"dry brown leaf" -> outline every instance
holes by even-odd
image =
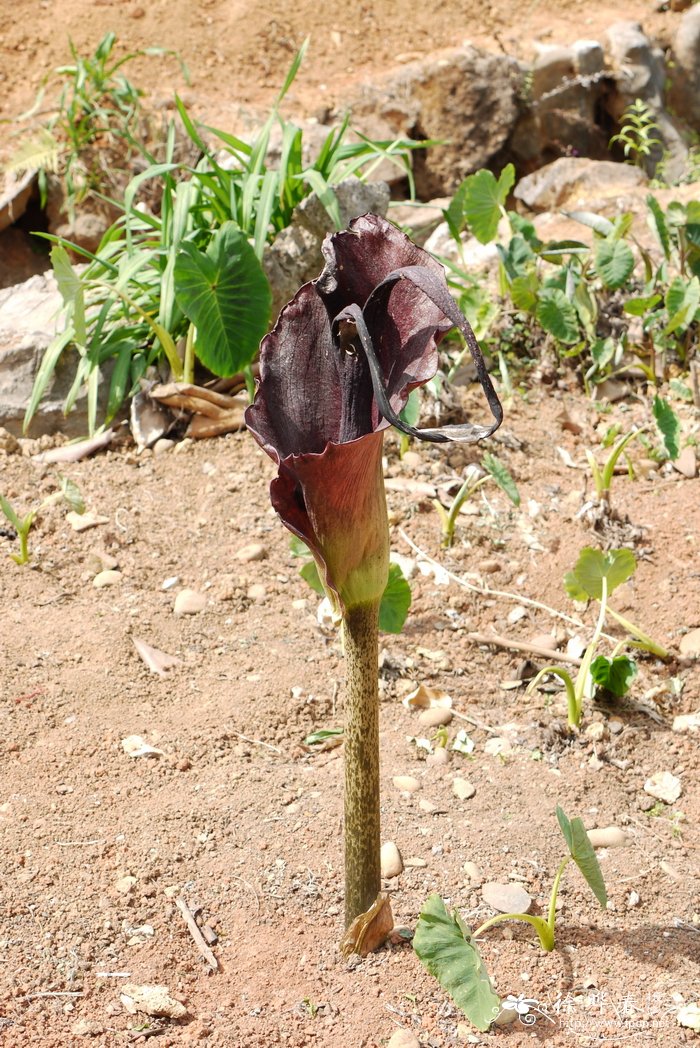
[[[452,708],[452,699],[448,694],[438,689],[433,688],[420,684],[408,695],[404,698],[403,703],[407,708],[420,709],[440,708],[447,709]]]
[[[382,945],[394,926],[389,895],[385,892],[380,892],[369,910],[357,916],[346,931],[340,945],[341,953],[345,957],[355,953],[363,957],[377,949]]]

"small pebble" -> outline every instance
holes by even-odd
[[[527,913],[532,903],[532,899],[522,886],[515,884],[504,884],[493,882],[488,882],[482,886],[482,896],[487,905],[494,909],[504,913]]]
[[[185,615],[189,615],[196,614],[204,610],[207,600],[205,595],[196,591],[186,588],[177,594],[174,604],[174,614],[179,617]]]
[[[102,570],[93,578],[93,586],[96,588],[105,588],[116,584],[120,581],[122,576],[119,570]]]
[[[700,655],[700,628],[696,628],[685,634],[681,639],[679,645],[679,649],[682,656],[689,656]]]
[[[261,583],[255,583],[250,586],[247,591],[247,598],[257,603],[265,601],[267,594],[267,588]]]
[[[651,796],[668,804],[674,804],[680,797],[682,790],[682,785],[680,780],[669,772],[657,772],[648,779],[644,785],[644,791]]]
[[[426,764],[428,767],[443,766],[447,765],[450,761],[450,752],[444,747],[440,746],[426,757]]]
[[[499,572],[502,567],[501,561],[495,558],[487,558],[478,563],[478,568],[481,572],[489,574]]]
[[[256,542],[247,545],[238,550],[235,555],[235,559],[245,562],[261,561],[267,557],[267,551],[263,544]]]
[[[168,438],[160,437],[155,443],[152,449],[155,456],[163,455],[173,448],[177,442]]]
[[[595,828],[588,831],[588,836],[594,848],[603,848],[624,846],[629,843],[629,837],[623,830],[615,826],[600,828]]]
[[[118,567],[118,562],[115,557],[103,550],[95,547],[88,555],[86,564],[88,568],[96,574],[102,571],[109,570],[116,570]]]
[[[530,638],[530,644],[535,648],[541,648],[553,652],[557,650],[558,645],[556,637],[550,633],[546,633],[544,634],[538,634]]]
[[[611,717],[608,722],[608,728],[611,734],[616,735],[621,733],[624,729],[624,722],[618,718]]]
[[[476,788],[468,781],[462,778],[455,778],[453,781],[453,792],[456,797],[461,800],[467,800],[473,797],[476,792]]]
[[[441,814],[445,812],[445,809],[426,799],[421,799],[419,802],[419,807],[421,811],[427,814]]]
[[[396,788],[403,792],[410,793],[414,793],[420,788],[420,784],[419,780],[411,776],[394,776],[392,781]]]
[[[694,733],[700,730],[700,712],[676,716],[673,721],[672,730],[676,733]]]
[[[495,736],[488,739],[484,745],[484,751],[487,755],[496,756],[501,754],[508,755],[513,752],[511,743],[505,738]]]
[[[404,866],[407,868],[425,868],[428,864],[426,860],[422,858],[413,856],[415,857],[410,857],[404,860]]]
[[[403,870],[403,861],[399,850],[396,844],[392,841],[387,841],[381,846],[380,857],[381,874],[383,878],[388,879],[399,876]]]
[[[167,591],[173,588],[179,584],[180,580],[179,576],[172,576],[167,578],[162,582],[161,587],[162,591]]]
[[[450,724],[453,718],[453,713],[451,709],[445,708],[435,707],[423,711],[419,714],[418,721],[421,726],[426,727],[436,727]]]
[[[397,1029],[391,1036],[388,1042],[387,1048],[420,1048],[420,1043],[417,1037],[411,1031],[404,1029]]]
[[[419,469],[424,463],[424,459],[419,453],[412,451],[408,451],[403,456],[402,460],[404,464],[412,469]]]
[[[484,883],[484,875],[480,867],[475,863],[467,860],[464,864],[463,869],[468,879],[471,886],[477,887]]]
[[[694,479],[697,475],[698,467],[695,447],[689,445],[681,450],[679,457],[673,463],[674,469],[688,479]]]
[[[601,722],[593,722],[586,727],[584,734],[586,738],[595,742],[600,741],[606,736],[606,726]]]

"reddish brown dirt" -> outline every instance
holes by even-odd
[[[504,689],[523,656],[473,644],[466,634],[493,629],[525,642],[553,628],[565,642],[568,623],[504,595],[480,594],[415,573],[411,614],[402,635],[382,638],[383,831],[412,863],[390,886],[396,924],[414,927],[424,899],[437,890],[474,926],[491,913],[463,866],[474,861],[487,879],[523,883],[542,911],[561,852],[553,813],[557,802],[591,826],[623,825],[631,845],[600,855],[612,906],[603,914],[574,870],[565,879],[555,952],[543,955],[526,926],[496,928],[484,937],[484,955],[499,993],[525,994],[541,1005],[531,1028],[523,1021],[489,1035],[475,1035],[406,945],[393,944],[355,966],[342,960],[342,750],[309,755],[302,743],[309,731],[342,723],[343,667],[339,642],[316,627],[316,599],[298,577],[285,534],[268,505],[271,465],[244,433],[154,457],[125,447],[59,470],[0,452],[1,491],[24,510],[55,489],[57,472],[70,476],[105,523],[83,535],[72,532],[58,506],[43,513],[32,534],[32,567],[18,568],[6,555],[15,545],[0,537],[0,768],[0,1045],[57,1048],[91,1041],[106,1048],[130,1043],[149,1021],[154,1044],[246,1048],[380,1048],[399,1026],[413,1031],[424,1048],[470,1043],[676,1046],[692,1042],[674,1019],[680,1005],[696,1000],[700,976],[697,736],[672,733],[673,716],[699,708],[700,672],[693,660],[642,661],[631,705],[587,710],[581,737],[563,736],[561,696]],[[126,48],[157,45],[178,49],[192,73],[188,88],[171,59],[141,60],[129,73],[156,104],[183,89],[197,112],[220,124],[239,104],[268,105],[302,37],[312,35],[308,58],[289,104],[308,113],[342,103],[347,88],[406,56],[435,50],[464,38],[527,56],[535,39],[564,41],[599,33],[613,17],[636,17],[657,35],[670,32],[679,15],[653,13],[646,2],[610,6],[561,0],[554,17],[544,4],[478,3],[342,5],[330,15],[306,0],[269,9],[240,3],[24,3],[0,2],[0,115],[8,120],[31,103],[42,76],[65,59],[68,34],[84,54],[111,28]],[[456,546],[441,553],[437,515],[416,484],[452,481],[478,453],[420,447],[418,459],[398,460],[395,442],[387,440],[388,475],[409,481],[409,491],[389,491],[393,550],[412,555],[400,530],[464,581],[527,597],[574,615],[560,581],[582,546],[597,540],[576,517],[587,474],[565,467],[554,445],[565,447],[579,465],[595,439],[596,412],[577,392],[537,387],[508,406],[506,425],[493,448],[515,474],[524,501],[519,512],[493,491],[460,521]],[[619,609],[677,652],[684,631],[700,626],[698,591],[699,481],[657,472],[615,484],[616,505],[646,529],[638,572],[620,599]],[[400,703],[408,681],[441,687],[455,702],[450,740],[465,726],[476,744],[471,758],[452,753],[445,767],[429,766],[409,738],[421,733],[416,716]],[[164,984],[188,1009],[182,1021],[149,1020],[126,1013],[118,995],[125,982]],[[174,903],[182,894],[216,930],[219,973],[209,975]],[[673,771],[684,787],[677,804],[649,809],[644,781],[656,771]],[[164,680],[150,673],[135,653],[134,636],[180,658]],[[207,594],[205,611],[178,619],[173,614],[174,595],[185,586]],[[114,586],[95,589],[96,549],[111,553],[122,574]],[[163,756],[129,758],[120,741],[136,733],[163,751]],[[457,801],[451,785],[456,775],[469,779],[477,791],[470,801]],[[246,564],[235,553],[253,541],[264,544],[266,559]],[[556,420],[563,407],[580,417],[584,432],[575,437]],[[645,418],[633,400],[602,423]],[[399,773],[417,777],[419,792],[405,796],[392,783]],[[510,740],[510,753],[490,754],[485,746],[493,737]]]
[[[155,456],[119,450],[62,470],[79,485],[90,508],[108,519],[95,530],[75,535],[56,506],[43,516],[32,537],[33,568],[0,561],[3,609],[2,715],[2,1044],[72,1045],[84,1023],[100,1045],[120,1045],[141,1023],[119,1004],[124,982],[165,984],[187,1004],[189,1021],[164,1023],[158,1044],[380,1046],[399,1025],[413,1030],[425,1047],[462,1043],[469,1030],[406,945],[393,945],[350,969],[336,951],[342,923],[342,751],[310,756],[301,745],[309,731],[342,723],[343,669],[338,638],[321,635],[315,621],[316,599],[297,576],[285,533],[267,506],[272,466],[244,433]],[[405,858],[422,860],[391,884],[396,923],[413,927],[426,895],[437,890],[475,923],[490,913],[463,866],[475,861],[486,879],[523,882],[542,909],[560,853],[554,806],[583,816],[588,826],[624,825],[631,845],[602,855],[612,908],[602,914],[575,870],[566,877],[556,951],[545,956],[526,930],[489,932],[483,950],[500,993],[525,993],[544,1005],[563,997],[571,1011],[466,1043],[595,1044],[603,1031],[623,1044],[682,1045],[689,1038],[673,1018],[680,999],[691,1001],[698,986],[698,829],[697,738],[670,731],[673,715],[697,709],[700,674],[692,662],[643,660],[632,707],[587,710],[584,727],[600,724],[600,741],[559,735],[564,712],[560,696],[501,689],[523,657],[472,644],[466,633],[491,629],[525,641],[552,628],[565,639],[568,623],[533,607],[515,624],[516,599],[475,593],[416,574],[411,614],[402,635],[385,637],[382,678],[383,836],[396,841]],[[533,598],[570,614],[560,580],[582,546],[596,541],[576,518],[585,474],[565,467],[553,445],[562,445],[579,463],[593,438],[590,412],[575,395],[542,391],[514,400],[496,449],[518,479],[524,507],[516,513],[498,492],[461,519],[455,548],[440,553],[438,521],[425,493],[389,491],[393,549],[411,555],[400,529],[462,579]],[[683,630],[700,624],[697,595],[698,481],[654,473],[651,480],[617,480],[616,502],[634,523],[648,528],[644,544],[650,551],[617,603],[622,611],[676,651]],[[407,680],[438,686],[450,694],[459,713],[448,732],[466,728],[477,744],[471,758],[454,753],[446,767],[429,767],[408,738],[421,732],[416,718],[399,701]],[[454,477],[475,453],[419,448],[420,458],[401,463],[390,439],[387,472],[393,478],[436,484]],[[55,472],[16,454],[2,460],[3,490],[22,507],[53,489]],[[218,932],[219,974],[208,975],[172,899],[178,892],[198,903]],[[676,773],[684,786],[678,803],[646,813],[645,779],[662,769]],[[135,653],[136,636],[182,660],[164,680],[150,673]],[[174,595],[185,585],[208,595],[206,610],[189,618],[173,616]],[[94,548],[112,553],[122,574],[115,586],[96,590]],[[135,733],[164,751],[163,757],[128,758],[120,740]],[[585,411],[583,435],[574,438],[555,420],[562,409]],[[264,561],[241,563],[235,553],[255,540],[266,548]],[[456,775],[476,786],[474,799],[459,803],[451,790]],[[417,776],[419,792],[403,796],[391,782],[397,773]],[[510,738],[513,752],[489,756],[484,747],[492,736]],[[131,946],[132,928],[151,925],[153,938]],[[685,683],[680,698],[665,691],[672,676]],[[170,592],[161,586],[172,575],[180,580]]]

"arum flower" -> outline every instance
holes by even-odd
[[[389,537],[381,462],[383,433],[390,425],[431,442],[477,441],[491,434],[502,421],[502,411],[472,331],[449,294],[441,265],[388,222],[374,215],[365,215],[326,239],[323,248],[326,265],[318,280],[305,284],[283,310],[274,329],[261,343],[259,384],[253,405],[246,410],[246,427],[279,467],[271,486],[271,501],[285,525],[309,546],[336,614],[342,621],[348,676],[345,736],[346,779],[345,820],[346,923],[371,907],[380,888],[379,839],[377,649],[377,611],[388,577]],[[453,325],[463,331],[494,419],[487,425],[468,424],[421,430],[406,425],[398,417],[411,391],[433,377],[438,365],[437,341]]]

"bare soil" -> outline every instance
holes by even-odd
[[[75,533],[58,505],[43,513],[31,534],[32,566],[19,568],[6,556],[17,544],[0,537],[0,831],[0,1045],[49,1048],[79,1043],[229,1046],[233,1048],[378,1048],[404,1027],[426,1048],[465,1043],[683,1046],[695,1037],[674,1018],[682,1004],[696,1001],[700,979],[698,735],[672,732],[673,717],[699,709],[700,669],[677,653],[683,633],[700,625],[698,480],[640,464],[637,479],[617,478],[614,506],[641,530],[638,571],[618,598],[617,609],[671,648],[670,663],[642,657],[631,701],[587,708],[582,733],[567,734],[562,693],[501,687],[519,676],[525,655],[473,642],[469,633],[494,631],[525,643],[552,631],[563,648],[571,634],[590,636],[595,609],[574,609],[561,584],[582,546],[600,542],[577,515],[586,495],[586,471],[564,465],[559,446],[580,466],[610,422],[647,421],[644,405],[633,397],[601,417],[575,387],[537,384],[507,405],[507,421],[491,446],[516,477],[523,503],[517,512],[494,487],[461,517],[455,547],[443,552],[431,493],[456,479],[481,452],[420,447],[402,461],[392,437],[386,443],[393,550],[417,559],[405,536],[452,574],[414,572],[412,608],[402,635],[381,638],[383,838],[398,843],[405,871],[389,884],[396,925],[412,929],[428,893],[439,892],[474,926],[490,914],[479,881],[520,882],[542,912],[561,853],[554,811],[557,803],[591,827],[623,826],[630,846],[599,853],[611,901],[603,913],[574,869],[565,877],[555,951],[545,956],[525,925],[498,927],[484,937],[483,954],[499,993],[531,998],[530,1014],[488,1035],[476,1035],[400,938],[359,963],[343,961],[337,947],[342,931],[342,747],[312,754],[303,742],[311,731],[343,724],[343,664],[339,638],[318,628],[315,596],[304,585],[267,497],[273,467],[245,433],[140,457],[128,443],[83,463],[47,468],[24,454],[0,454],[1,491],[24,510],[55,490],[58,472],[77,482],[90,509],[106,519],[92,530]],[[0,0],[0,114],[8,119],[30,105],[43,75],[65,59],[68,35],[84,54],[111,28],[126,48],[155,45],[177,49],[191,69],[189,88],[171,59],[143,60],[130,74],[156,105],[181,89],[201,114],[220,124],[237,104],[267,105],[303,36],[312,34],[308,59],[289,101],[300,112],[341,105],[348,87],[399,60],[468,39],[526,56],[537,39],[548,42],[598,34],[613,18],[608,5],[561,0],[554,15],[541,4],[477,3],[344,5],[329,12],[305,0],[269,8],[247,3],[27,2],[20,8]],[[454,700],[449,741],[466,728],[475,751],[433,764],[411,738],[433,735],[401,701],[411,684],[439,687]],[[128,983],[166,985],[188,1012],[179,1020],[128,1014],[119,996]],[[216,933],[217,973],[208,970],[175,904],[181,896]],[[613,17],[638,17],[655,34],[670,33],[679,15],[655,13],[648,3],[627,3]],[[643,783],[659,770],[677,775],[683,790],[676,804],[654,803]],[[163,678],[150,672],[135,651],[136,637],[180,660]],[[176,618],[173,600],[184,587],[206,595],[204,611]],[[121,741],[138,734],[163,754],[130,758]],[[121,573],[109,587],[94,587],[107,552]],[[476,794],[462,802],[452,792],[455,776],[470,780]],[[418,778],[417,793],[402,793],[392,781],[399,774]],[[252,543],[262,544],[265,558],[250,562],[237,555]],[[474,413],[479,401],[469,393],[462,407]],[[687,432],[698,420],[681,408]],[[582,629],[554,612],[583,619]]]

